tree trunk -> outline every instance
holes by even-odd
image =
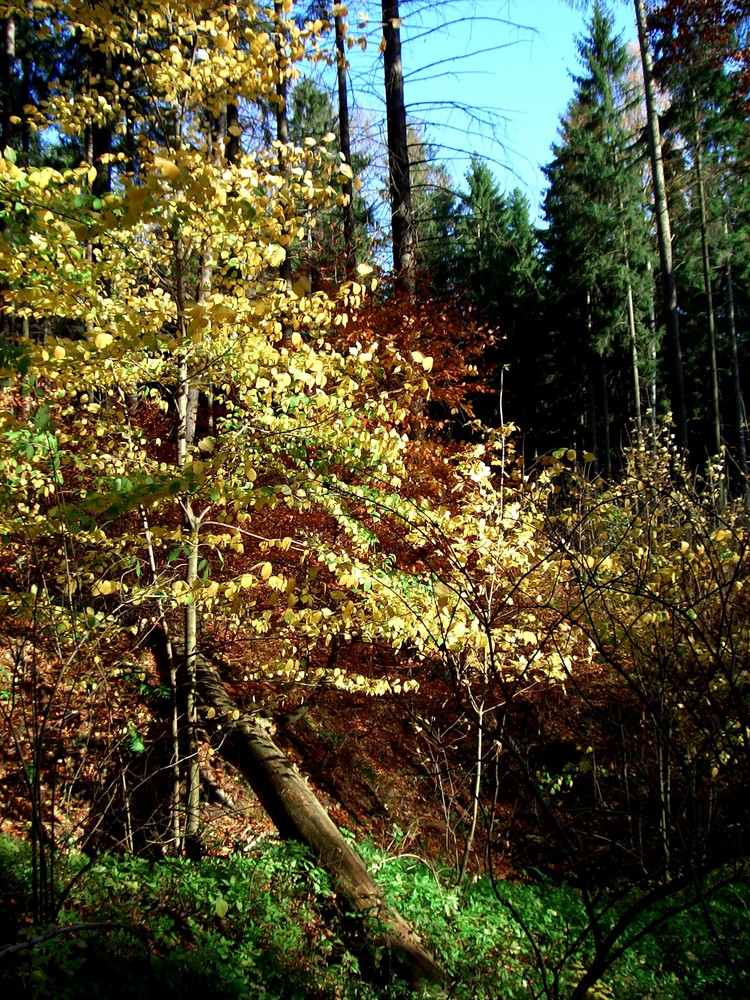
[[[663,292],[663,307],[664,319],[671,346],[673,371],[673,404],[677,442],[682,451],[686,453],[688,447],[687,416],[676,285],[673,257],[671,228],[662,151],[662,145],[653,68],[653,59],[649,45],[644,0],[634,0],[642,66],[647,117],[647,128],[652,174]]]
[[[727,311],[732,357],[732,376],[735,410],[738,432],[738,458],[742,479],[743,494],[745,510],[750,512],[750,478],[748,474],[747,431],[747,421],[742,390],[740,371],[738,339],[736,326],[732,262],[731,251],[727,255],[726,265],[727,285]]]
[[[721,454],[722,437],[715,322],[708,236],[708,226],[703,169],[702,137],[699,120],[696,94],[692,89],[695,137],[695,166],[698,196],[703,280],[707,306],[709,368],[711,376],[712,417],[714,454]]]
[[[199,853],[199,807],[200,779],[197,752],[197,733],[195,659],[197,655],[197,638],[198,626],[196,605],[192,602],[185,605],[184,622],[184,657],[175,699],[178,706],[180,769],[184,777],[186,809],[184,831],[184,846],[188,856],[196,857]],[[177,357],[178,388],[176,401],[177,421],[176,464],[181,470],[186,464],[195,429],[194,420],[191,428],[191,394],[194,390],[185,346],[188,340],[185,318],[185,264],[182,240],[178,237],[174,242],[174,290],[180,346]],[[180,504],[183,521],[183,535],[187,559],[185,582],[191,588],[197,577],[200,520],[194,513],[189,497],[185,494]]]
[[[112,166],[108,156],[111,152],[113,135],[112,121],[108,120],[103,124],[89,123],[87,130],[87,160],[96,170],[96,176],[91,185],[91,193],[96,197],[101,197],[111,191]],[[89,89],[101,95],[107,92],[108,86],[107,81],[111,80],[114,74],[112,55],[93,48],[88,53],[90,83]]]
[[[627,294],[629,333],[631,352],[631,368],[633,381],[635,412],[636,425],[638,444],[641,444],[643,431],[642,422],[642,415],[639,360],[632,286],[629,273],[628,272]]]
[[[610,480],[612,476],[612,449],[611,442],[609,398],[606,366],[604,357],[597,353],[597,372],[600,388],[601,396],[602,428],[605,476]]]
[[[184,758],[186,789],[184,844],[185,853],[188,858],[198,860],[201,854],[200,833],[200,773],[198,755],[197,710],[197,683],[196,662],[198,654],[198,616],[195,602],[191,601],[185,605],[184,616],[185,637],[181,705],[183,712]],[[188,536],[187,547],[188,551],[185,583],[192,588],[198,577],[200,519],[195,516],[190,503],[187,499],[184,504],[185,532]]]
[[[345,54],[345,22],[341,13],[336,13],[334,18],[337,55],[337,89],[338,93],[340,149],[346,164],[351,166],[350,128],[346,71],[348,65]],[[343,193],[348,200],[343,207],[343,221],[345,256],[345,278],[350,279],[354,276],[356,263],[354,241],[354,211],[353,200],[354,192],[352,178],[347,178],[343,185]]]
[[[17,112],[13,105],[11,92],[15,54],[15,22],[12,16],[0,20],[0,28],[2,36],[0,40],[0,156],[5,148],[13,146],[13,131],[11,119]],[[0,338],[9,339],[12,332],[11,314],[0,308]],[[10,231],[6,217],[4,217],[0,230],[6,239]],[[0,307],[3,305],[5,284],[0,281]]]
[[[475,707],[476,715],[477,737],[474,784],[472,790],[472,799],[471,820],[458,873],[457,884],[462,885],[465,877],[476,833],[482,781],[484,750],[483,746],[484,728],[484,700]]]
[[[13,65],[15,58],[15,22],[12,15],[0,20],[0,152],[7,147],[12,147],[14,138],[11,118],[18,113],[20,109],[15,108],[12,96]]]
[[[397,286],[408,294],[412,301],[416,296],[416,276],[415,231],[413,214],[402,60],[401,51],[399,5],[398,0],[382,0],[383,35],[385,44],[384,53],[385,93],[389,163],[389,183],[392,223],[393,263]]]
[[[279,150],[279,172],[284,177],[287,169],[286,160],[287,152],[285,148],[289,141],[288,105],[287,46],[286,29],[284,19],[284,6],[281,0],[274,0],[275,28],[275,46],[276,50],[278,79],[276,86],[277,103],[276,108],[276,137],[281,146]],[[292,290],[292,269],[289,251],[292,240],[285,247],[285,258],[279,266],[279,278],[283,289],[288,296]],[[287,346],[291,341],[291,332],[285,318],[282,316],[282,339]],[[295,216],[295,208],[293,203],[285,207],[286,220]]]
[[[242,772],[283,838],[296,840],[308,846],[320,864],[332,874],[338,891],[348,907],[357,913],[370,918],[369,930],[403,965],[403,971],[413,980],[441,981],[442,971],[416,934],[398,914],[388,908],[380,891],[360,857],[344,838],[302,776],[274,742],[266,725],[257,717],[241,714],[228,694],[215,667],[203,656],[196,658],[199,689],[203,702],[215,711],[212,736],[218,752]]]

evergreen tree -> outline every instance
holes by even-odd
[[[551,408],[548,430],[579,434],[575,446],[599,454],[603,470],[611,472],[614,441],[626,433],[628,416],[640,420],[644,358],[651,354],[653,335],[648,322],[650,311],[650,240],[643,201],[640,150],[626,125],[627,77],[633,62],[622,39],[613,35],[613,18],[596,2],[586,37],[577,44],[583,72],[574,78],[577,90],[562,121],[560,142],[553,147],[555,158],[545,171],[550,183],[544,210],[549,227],[544,238],[549,282],[547,317],[546,381]]]
[[[416,261],[421,285],[429,296],[443,299],[454,297],[457,287],[455,270],[457,230],[456,225],[459,212],[458,200],[448,168],[438,160],[436,149],[419,129],[409,128],[409,149],[412,201],[416,231]]]
[[[505,277],[502,273],[502,263],[509,221],[509,209],[507,200],[502,193],[486,162],[474,157],[466,176],[468,188],[458,226],[459,245],[460,249],[458,264],[459,281],[470,299],[489,317],[498,317],[502,300]]]
[[[744,181],[747,168],[747,123],[745,103],[740,99],[744,76],[741,60],[726,58],[734,52],[733,33],[739,30],[735,5],[723,3],[713,12],[713,29],[708,31],[696,3],[681,1],[658,5],[649,22],[656,59],[656,72],[672,102],[664,116],[665,134],[672,148],[681,152],[675,163],[673,183],[679,194],[675,201],[675,247],[680,266],[687,393],[693,427],[693,450],[697,458],[716,453],[727,443],[737,455],[747,498],[750,502],[745,419],[740,375],[747,329],[746,311],[736,305],[744,300],[742,275],[747,269],[746,241],[736,235],[747,231],[747,198]]]
[[[452,299],[467,308],[489,328],[484,361],[491,372],[492,388],[508,398],[500,406],[493,391],[490,407],[477,406],[484,418],[493,424],[507,416],[525,429],[535,418],[536,359],[531,350],[539,314],[543,281],[538,238],[530,219],[530,204],[518,188],[508,195],[502,193],[488,165],[475,156],[466,175],[467,191],[463,194],[453,194],[446,168],[434,166],[420,176],[413,167],[415,203],[418,207],[419,262],[433,296]]]
[[[304,259],[312,286],[317,286],[323,278],[335,282],[343,280],[346,271],[347,251],[344,227],[344,213],[347,206],[338,203],[308,219],[303,244],[296,246],[298,258]],[[289,139],[296,145],[304,145],[307,138],[313,138],[319,141],[328,134],[340,135],[339,125],[331,94],[311,77],[302,76],[294,84],[289,97]],[[353,200],[354,252],[355,260],[364,261],[369,255],[369,232],[373,218],[373,211],[357,189],[359,185],[352,184]],[[369,167],[370,159],[358,150],[351,154],[352,172],[357,175]]]

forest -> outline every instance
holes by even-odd
[[[743,391],[750,347],[750,10],[746,0],[627,0],[638,42],[627,44],[605,0],[588,2],[572,90],[547,164],[542,223],[520,187],[505,191],[478,152],[457,182],[427,125],[411,110],[404,26],[432,10],[463,20],[485,11],[467,0],[382,0],[352,8],[322,0],[58,0],[0,1],[0,989],[7,998],[183,997],[318,1000],[397,998],[734,998],[750,995],[750,647],[748,426]],[[357,89],[362,59],[379,72],[379,119]]]

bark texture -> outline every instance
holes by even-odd
[[[200,696],[205,705],[215,710],[215,718],[207,724],[213,727],[212,738],[219,753],[243,774],[283,838],[296,840],[308,846],[320,864],[332,874],[338,892],[351,910],[368,918],[369,931],[388,952],[402,963],[404,973],[414,980],[440,981],[444,977],[442,971],[419,937],[399,915],[389,908],[361,858],[345,839],[309,786],[305,779],[274,741],[268,725],[258,717],[241,714],[227,692],[215,666],[202,656],[197,656],[196,663]]]
[[[385,44],[383,55],[384,60],[385,89],[389,170],[389,187],[392,221],[393,263],[397,284],[413,301],[416,296],[416,240],[413,214],[407,127],[400,32],[399,0],[382,0],[383,33]]]
[[[345,50],[346,28],[342,13],[336,13],[334,19],[337,56],[337,83],[339,118],[340,148],[345,163],[351,167],[351,152],[347,78],[347,63]],[[347,178],[343,185],[343,193],[348,200],[343,207],[343,220],[345,255],[345,275],[348,280],[354,277],[356,262],[354,242],[354,189],[352,180]]]
[[[686,454],[688,447],[687,414],[675,273],[672,246],[671,223],[667,198],[662,146],[652,54],[650,49],[644,0],[634,0],[642,67],[647,118],[647,131],[652,172],[652,178],[663,293],[663,308],[664,320],[671,347],[673,367],[673,389],[672,398],[678,445]]]

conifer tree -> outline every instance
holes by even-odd
[[[600,456],[603,470],[612,471],[612,430],[625,431],[627,418],[641,413],[641,359],[648,355],[652,335],[647,324],[650,246],[642,194],[638,146],[627,128],[625,113],[630,96],[626,84],[632,60],[623,41],[613,35],[613,18],[597,2],[585,37],[577,45],[584,72],[575,78],[576,92],[562,121],[560,142],[554,146],[555,160],[545,169],[550,185],[544,208],[549,227],[544,237],[549,278],[548,321],[551,331],[548,377],[558,403],[564,403],[558,418],[559,426],[586,427],[587,435],[576,444]]]
[[[694,419],[695,454],[719,454],[724,443],[735,449],[742,479],[747,485],[747,444],[740,372],[743,358],[734,305],[735,278],[728,280],[733,256],[738,267],[746,252],[733,235],[743,229],[742,206],[746,200],[743,179],[747,166],[747,108],[741,98],[744,72],[737,46],[739,7],[733,3],[713,3],[710,10],[687,0],[656,4],[648,21],[656,59],[655,71],[670,102],[664,117],[665,135],[674,154],[671,166],[676,194],[674,201],[675,247],[680,263],[681,283],[684,287],[683,334],[689,400]]]

